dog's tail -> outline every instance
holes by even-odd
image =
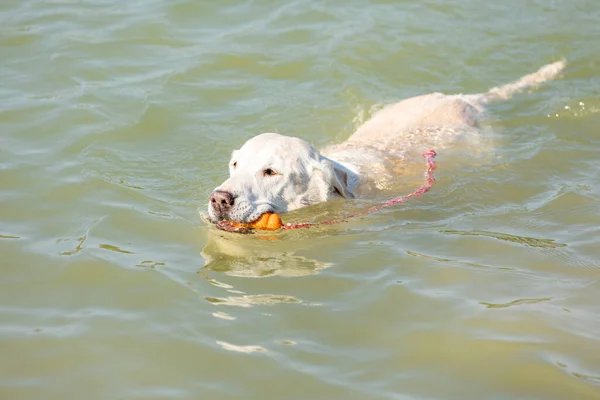
[[[501,100],[505,100],[510,98],[514,95],[526,89],[534,87],[545,82],[556,78],[567,65],[566,61],[565,59],[543,66],[537,71],[522,77],[518,80],[501,86],[492,88],[486,93],[482,93],[478,99],[480,103],[485,104]]]

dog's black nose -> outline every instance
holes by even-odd
[[[234,202],[234,197],[231,193],[226,191],[216,190],[211,194],[210,199],[211,207],[220,214],[222,214],[227,211],[233,206]]]

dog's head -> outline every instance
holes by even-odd
[[[274,133],[264,133],[249,140],[238,150],[233,151],[229,166],[230,177],[215,189],[209,198],[208,211],[209,219],[213,222],[224,220],[246,223],[255,221],[266,212],[281,213],[325,201],[331,198],[341,196],[349,198],[354,197],[353,190],[356,184],[350,172],[341,165],[323,156],[312,146],[299,138],[289,137]]]

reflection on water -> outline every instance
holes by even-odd
[[[265,352],[267,351],[267,349],[261,346],[253,345],[236,345],[232,344],[222,341],[217,341],[216,343],[223,347],[223,349],[231,351],[241,352],[242,353]]]
[[[230,296],[225,298],[209,297],[204,298],[209,302],[216,305],[222,305],[242,307],[250,307],[254,305],[270,305],[284,303],[302,303],[302,301],[294,297],[283,295],[261,294],[263,295],[252,295]]]
[[[300,243],[289,240],[280,240],[281,233],[257,233],[245,235],[219,231],[212,227],[209,231],[207,242],[201,253],[205,261],[204,269],[225,273],[232,276],[257,278],[274,276],[291,277],[297,277],[315,274],[333,264],[296,254],[297,250],[309,251],[311,241],[306,239]]]

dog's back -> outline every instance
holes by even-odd
[[[565,67],[567,62],[563,60],[542,67],[537,71],[505,85],[493,88],[484,93],[467,95],[448,95],[436,93],[414,97],[387,106],[377,112],[356,131],[347,141],[340,145],[340,149],[359,148],[374,148],[395,158],[404,158],[409,151],[423,152],[428,147],[445,148],[451,145],[465,135],[473,134],[479,126],[479,122],[486,116],[486,105],[492,102],[507,99],[519,92],[556,78]],[[330,148],[330,152],[336,151]]]

